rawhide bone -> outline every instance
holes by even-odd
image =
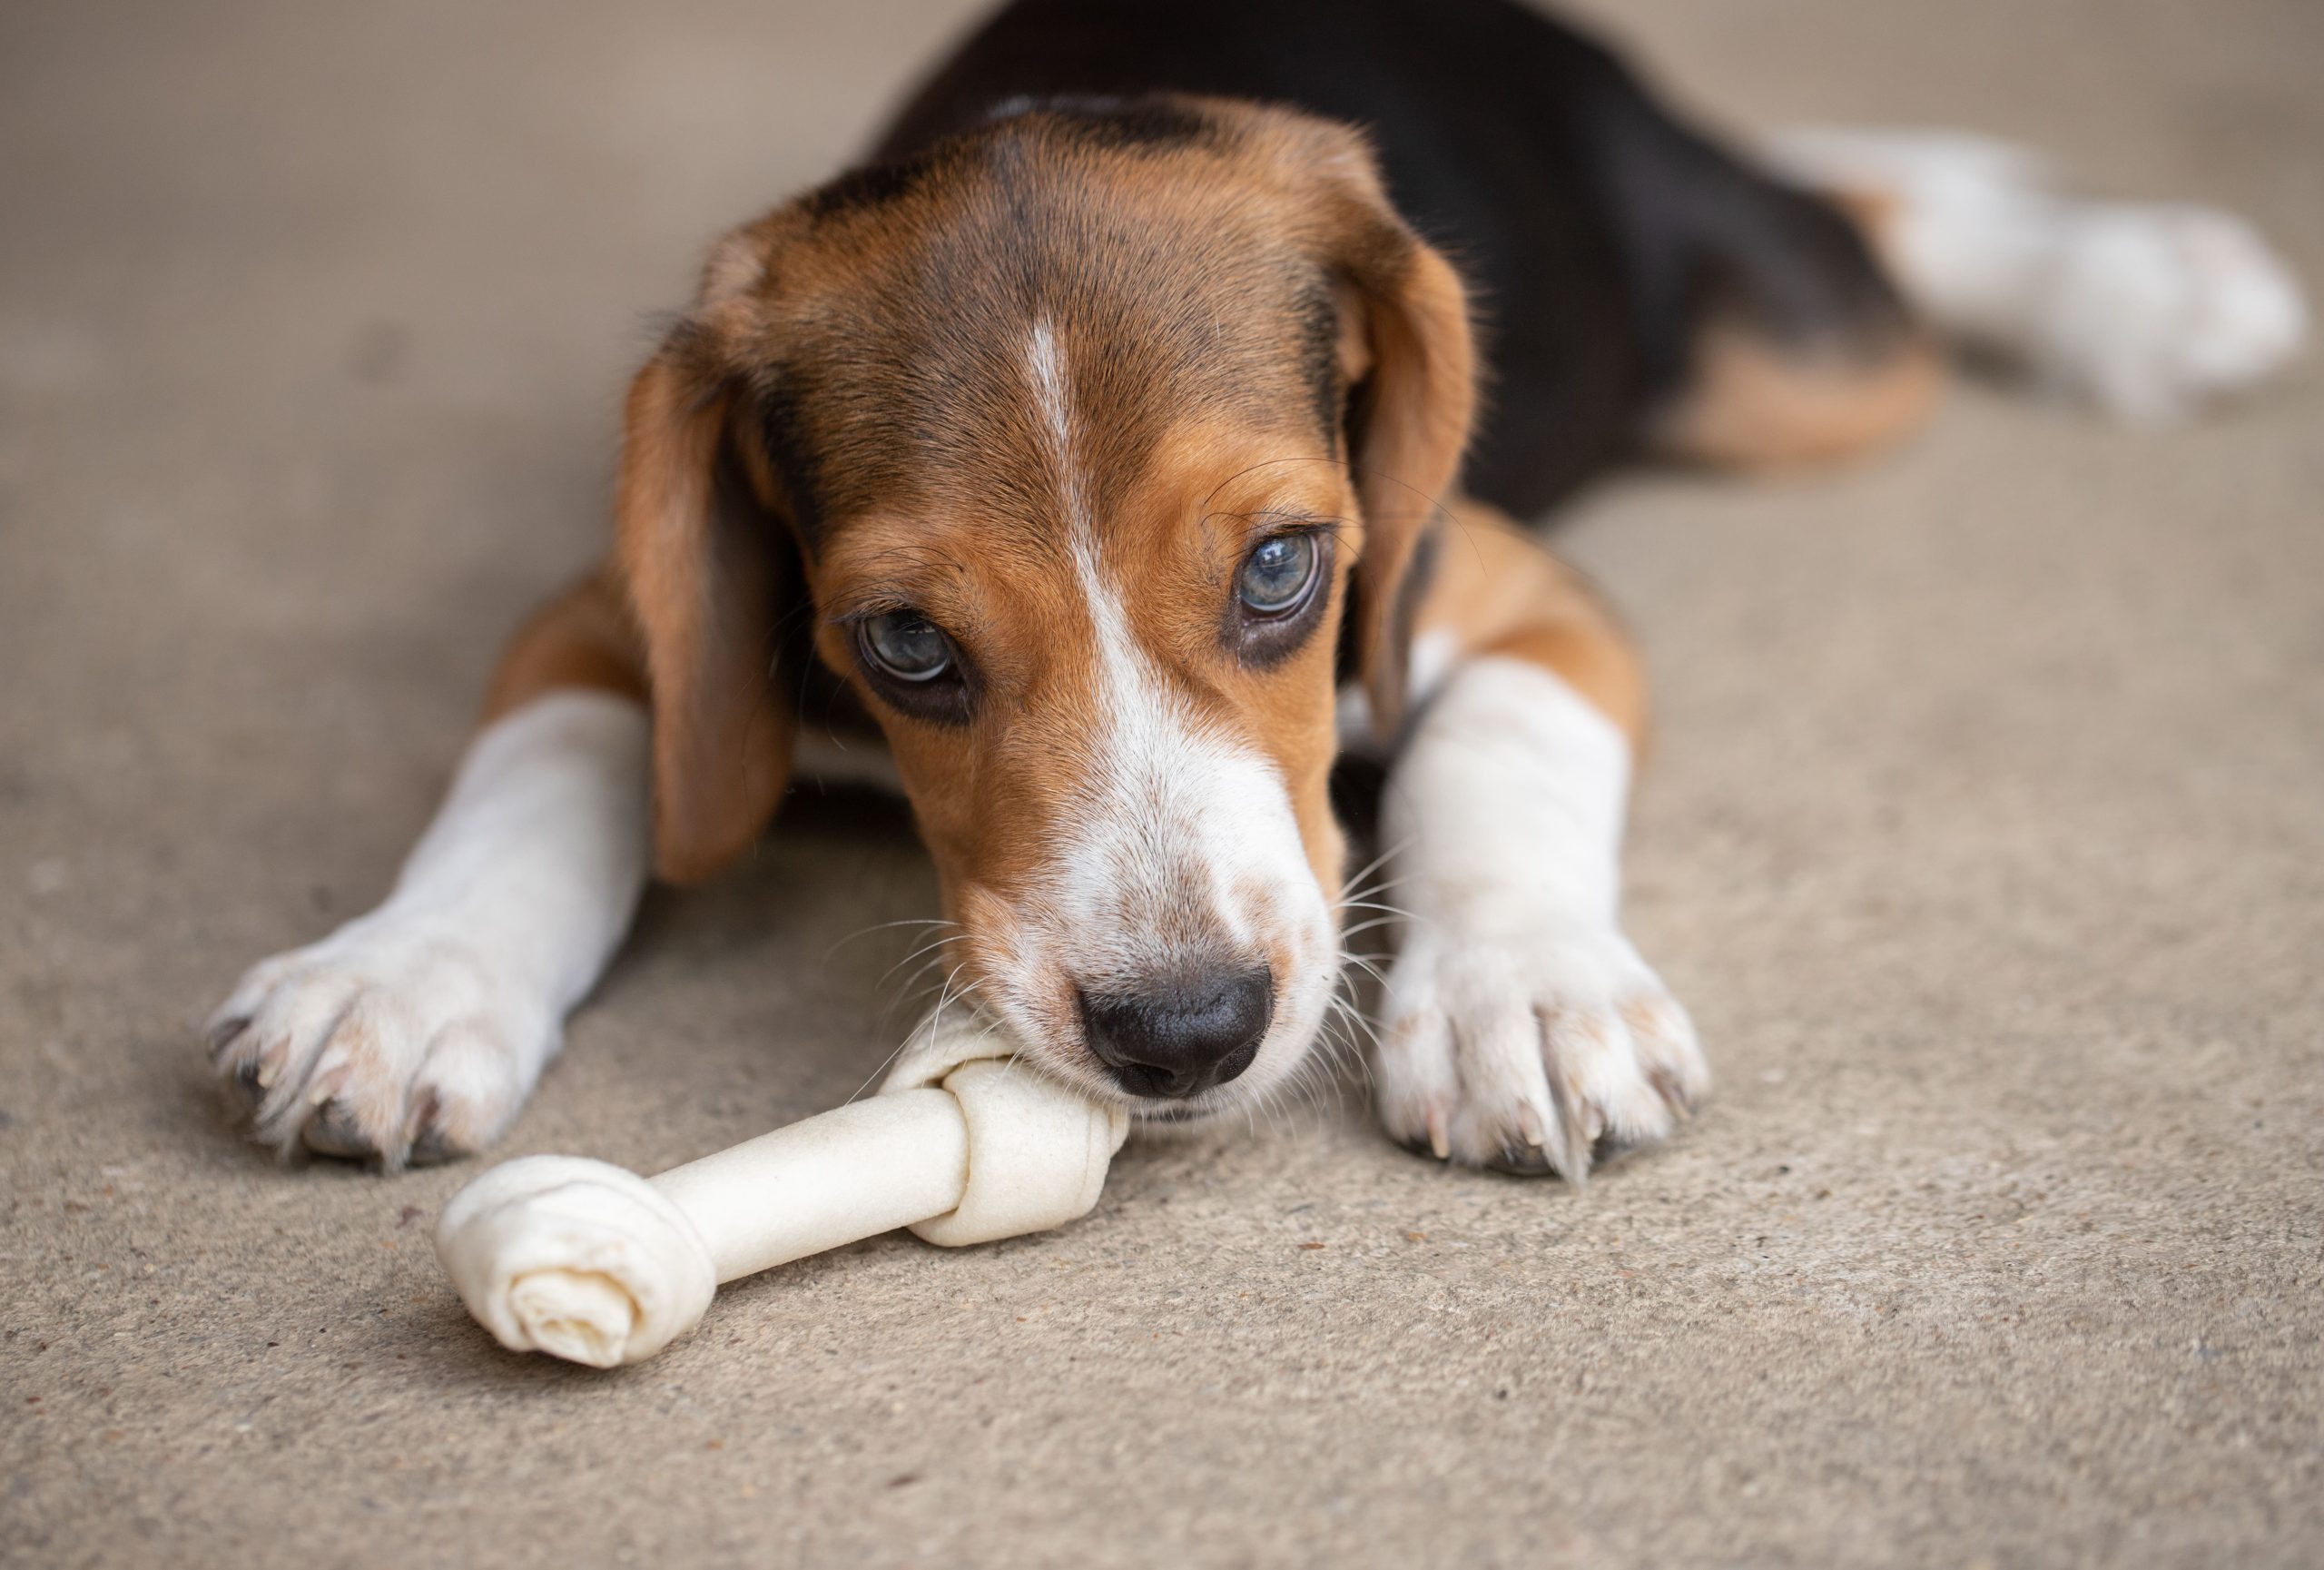
[[[923,1032],[873,1098],[822,1113],[649,1179],[596,1160],[554,1156],[520,1157],[478,1176],[449,1201],[435,1231],[436,1253],[472,1315],[504,1345],[605,1368],[649,1358],[699,1322],[719,1284],[900,1227],[948,1248],[1059,1227],[1089,1211],[1128,1129],[1124,1110],[1096,1103],[1010,1057],[1015,1048],[992,1032],[966,1024]]]

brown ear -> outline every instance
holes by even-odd
[[[685,883],[713,874],[750,845],[771,816],[787,779],[792,718],[777,694],[777,621],[796,586],[786,533],[740,482],[727,443],[733,390],[695,362],[683,329],[635,377],[629,392],[616,489],[616,557],[645,653],[652,706],[655,871],[665,879]]]
[[[1355,676],[1364,684],[1376,732],[1385,740],[1403,716],[1413,619],[1425,589],[1437,517],[1443,499],[1455,482],[1476,402],[1474,353],[1464,291],[1452,264],[1385,212],[1384,202],[1345,268],[1344,311],[1361,313],[1360,380],[1354,380],[1347,417],[1349,456],[1364,515],[1364,547],[1354,574],[1347,627]]]
[[[1242,146],[1266,165],[1283,210],[1296,216],[1298,243],[1322,264],[1339,298],[1339,379],[1346,391],[1345,450],[1363,517],[1363,542],[1342,627],[1342,668],[1365,687],[1376,732],[1388,740],[1403,717],[1412,623],[1425,585],[1433,523],[1457,476],[1477,402],[1475,355],[1463,284],[1451,262],[1420,238],[1394,210],[1368,138],[1354,126],[1276,107],[1205,98],[1201,111],[1215,123],[1236,129]]]

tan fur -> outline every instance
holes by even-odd
[[[1791,349],[1733,321],[1719,321],[1698,337],[1689,390],[1658,424],[1655,439],[1663,451],[1684,459],[1745,470],[1772,470],[1827,462],[1878,449],[1922,422],[1935,407],[1947,380],[1944,355],[1931,341],[1915,336],[1868,354]]]
[[[1806,348],[1782,344],[1731,316],[1718,316],[1697,338],[1687,392],[1659,421],[1652,436],[1661,450],[1676,459],[1747,471],[1769,471],[1824,463],[1878,449],[1919,425],[1932,413],[1948,381],[1947,360],[1939,343],[1925,331],[1909,331],[1889,342]],[[1822,193],[1857,227],[1876,255],[1886,256],[1898,206],[1892,195],[1873,192],[1828,191]]]
[[[493,692],[493,714],[561,684],[651,695],[658,870],[678,879],[713,872],[759,832],[782,793],[795,682],[773,668],[785,606],[886,735],[974,973],[1010,959],[1099,759],[1100,648],[1062,497],[1072,495],[1146,668],[1209,731],[1270,759],[1286,784],[1307,860],[1326,892],[1338,889],[1344,847],[1327,799],[1343,644],[1384,729],[1397,724],[1414,629],[1452,631],[1463,655],[1513,655],[1555,670],[1637,739],[1645,729],[1645,688],[1631,646],[1583,583],[1486,507],[1444,505],[1474,411],[1474,356],[1460,277],[1393,215],[1362,138],[1342,127],[1250,105],[1204,104],[1214,135],[1164,150],[1092,146],[1027,116],[1012,163],[938,160],[919,186],[859,204],[803,200],[734,232],[713,252],[694,308],[632,386],[617,491],[615,550],[606,571],[547,608],[514,639]],[[1228,635],[1236,575],[1252,543],[1290,518],[1331,523],[1332,597],[1303,644],[1265,667],[1245,664]],[[969,650],[988,702],[964,725],[891,710],[858,666],[849,617],[901,605],[917,607]],[[1772,383],[1726,347],[1709,348],[1705,405],[1679,428],[1702,451],[1796,449],[1837,412],[1742,417],[1725,404],[1765,400]],[[1022,360],[1035,328],[1049,335],[1074,400],[1073,476],[1063,475]],[[1066,977],[1039,1007],[1061,1038],[1077,1035]],[[1407,592],[1421,540],[1440,536],[1424,599]],[[1320,368],[1361,439],[1348,451],[1336,410],[1319,419]],[[1315,312],[1331,313],[1319,369]],[[1030,298],[1010,280],[1054,279]]]
[[[714,252],[694,311],[632,390],[620,482],[615,562],[645,650],[655,717],[657,863],[665,877],[710,872],[758,832],[780,791],[785,721],[766,673],[782,561],[747,529],[719,521],[708,476],[721,439],[731,438],[772,524],[816,525],[801,545],[821,656],[881,719],[956,912],[970,885],[1012,897],[1073,806],[1078,739],[1091,731],[1091,637],[1049,506],[1054,479],[1007,354],[1031,322],[1021,302],[983,291],[1006,197],[985,168],[940,165],[921,190],[858,210],[794,203],[734,232]],[[1147,656],[1195,708],[1283,768],[1317,874],[1335,885],[1342,844],[1326,802],[1339,603],[1295,659],[1265,671],[1243,670],[1217,637],[1241,555],[1265,520],[1287,515],[1337,520],[1336,568],[1364,676],[1384,716],[1396,711],[1404,661],[1398,584],[1467,436],[1475,372],[1459,277],[1394,217],[1361,137],[1343,127],[1246,104],[1207,104],[1217,134],[1187,148],[1128,153],[1082,144],[1028,116],[1025,156],[1046,165],[1039,194],[1078,281],[1045,304],[1070,365],[1107,567]],[[950,728],[883,713],[837,620],[872,599],[915,604],[973,647],[985,679],[1008,694],[1008,723]],[[1313,422],[1293,285],[1305,268],[1335,280],[1341,379],[1365,388],[1364,451],[1346,455]],[[797,388],[801,437],[822,459],[812,474],[791,473],[738,411],[751,387]],[[915,455],[896,432],[931,395],[913,376],[958,347],[961,321],[999,331],[943,384],[939,445]],[[507,685],[523,689],[554,663],[530,652]],[[1037,255],[1049,239],[1038,231],[1013,239]]]
[[[1358,477],[1366,523],[1353,614],[1357,619],[1359,671],[1381,736],[1391,735],[1403,712],[1409,638],[1409,611],[1400,593],[1419,541],[1454,479],[1474,414],[1475,366],[1464,291],[1452,266],[1432,249],[1416,245],[1403,267],[1366,285],[1365,305],[1372,317],[1373,392]]]
[[[713,472],[727,415],[724,391],[675,349],[665,349],[637,375],[630,392],[616,493],[615,563],[642,641],[653,699],[656,872],[681,883],[709,875],[747,846],[770,817],[787,776],[791,717],[775,697],[774,620],[782,597],[779,545],[753,518],[725,517]]]
[[[610,570],[600,568],[542,606],[522,624],[504,649],[488,690],[483,718],[488,724],[549,691],[574,688],[607,692],[645,702],[649,693],[643,649],[629,617],[622,587]]]
[[[1885,258],[1891,255],[1890,232],[1902,213],[1902,200],[1895,192],[1869,189],[1819,187],[1817,193],[1844,212],[1872,243],[1875,253]]]
[[[891,748],[945,888],[948,914],[969,929],[969,953],[1008,943],[1016,911],[1039,896],[1036,879],[1069,828],[1089,770],[1102,764],[1089,744],[1103,732],[1095,634],[1069,562],[979,550],[974,515],[905,527],[865,519],[837,536],[813,570],[818,602],[843,607],[866,589],[903,590],[924,610],[973,639],[984,679],[1012,695],[1005,717],[966,730],[901,721],[887,726]],[[1282,446],[1242,432],[1192,428],[1174,432],[1154,454],[1134,504],[1111,519],[1105,560],[1144,654],[1180,700],[1218,732],[1272,758],[1289,782],[1309,861],[1326,888],[1336,888],[1344,848],[1326,795],[1336,744],[1330,702],[1338,618],[1332,613],[1291,659],[1265,672],[1244,669],[1217,642],[1226,596],[1252,538],[1271,514],[1344,517],[1353,505],[1344,469],[1331,463],[1275,461]],[[842,629],[826,620],[819,634],[823,657],[838,668],[853,661]],[[1337,551],[1334,568],[1343,585],[1351,575],[1350,552]],[[947,564],[899,575],[899,558]]]
[[[1633,642],[1588,582],[1491,507],[1463,497],[1452,504],[1450,526],[1439,547],[1434,578],[1418,616],[1418,634],[1449,634],[1460,657],[1502,656],[1531,661],[1556,674],[1630,736],[1634,755],[1644,748],[1649,719],[1647,684]]]

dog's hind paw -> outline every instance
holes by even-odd
[[[1808,129],[1781,134],[1766,149],[1775,164],[1798,180],[1866,205],[1879,247],[1907,298],[1942,329],[2122,420],[2148,424],[2181,419],[2275,373],[2298,355],[2308,335],[2309,310],[2296,275],[2248,222],[2199,205],[2099,202],[2063,193],[2042,161],[2020,149],[1971,134],[1935,132]]]
[[[2184,419],[2216,397],[2240,390],[2277,371],[2297,354],[2307,334],[2307,306],[2290,272],[2250,226],[2225,213],[2195,207],[2094,205],[2068,210],[2028,354],[2043,373],[2088,396],[2117,418],[2147,424]]]

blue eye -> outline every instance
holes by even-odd
[[[891,676],[911,684],[930,681],[943,674],[952,665],[952,650],[949,637],[925,617],[909,610],[875,615],[860,624],[859,643],[871,663]]]
[[[1260,616],[1279,616],[1297,607],[1305,597],[1315,578],[1318,556],[1315,535],[1309,533],[1278,536],[1262,542],[1246,559],[1240,575],[1239,592],[1243,606]]]

